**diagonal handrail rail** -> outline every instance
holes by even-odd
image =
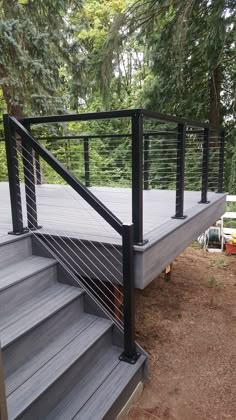
[[[89,190],[73,175],[67,170],[64,167],[49,151],[36,140],[32,136],[28,131],[17,119],[13,117],[9,117],[9,122],[20,136],[24,138],[27,142],[57,173],[99,214],[108,223],[122,236],[122,223],[101,201]]]

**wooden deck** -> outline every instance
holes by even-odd
[[[135,262],[136,270],[136,284],[138,288],[143,288],[151,281],[169,264],[195,239],[224,213],[225,199],[225,194],[209,193],[208,197],[210,204],[199,204],[200,192],[190,191],[185,191],[185,214],[187,218],[183,220],[171,219],[175,212],[175,191],[167,190],[150,190],[144,192],[144,238],[148,241],[146,245],[139,247],[135,246],[136,258]],[[118,245],[121,245],[121,238],[101,217],[68,186],[60,185],[43,185],[37,187],[38,223],[44,227],[39,231],[44,234],[67,236],[80,239]],[[91,191],[123,222],[131,222],[131,190],[123,188],[99,187],[92,187]],[[0,183],[0,236],[6,235],[11,229],[11,216],[8,183]]]

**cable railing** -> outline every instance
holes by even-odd
[[[13,233],[17,235],[30,230],[35,237],[60,263],[77,285],[81,286],[103,311],[124,333],[124,350],[123,359],[133,363],[138,357],[135,340],[134,277],[134,245],[138,246],[146,244],[144,232],[144,215],[147,221],[150,215],[145,215],[148,197],[154,197],[149,211],[157,220],[160,197],[168,202],[169,216],[178,219],[186,218],[186,208],[185,191],[193,191],[193,203],[207,204],[209,199],[208,191],[223,192],[224,168],[224,132],[215,133],[205,124],[142,110],[128,110],[101,113],[66,115],[18,119],[5,115],[4,120],[8,174],[12,214]],[[50,124],[60,124],[57,135],[48,135],[45,130],[36,130],[39,124],[43,126]],[[90,129],[97,130],[98,134],[81,132],[84,128],[83,124],[87,124]],[[101,120],[106,120],[102,124],[102,130],[96,125]],[[116,132],[111,134],[111,126],[116,127]],[[79,123],[78,134],[74,127]],[[166,213],[162,218],[166,221]]]
[[[175,117],[142,110],[124,110],[98,113],[26,118],[20,121],[33,131],[36,139],[77,179],[88,189],[92,188],[93,194],[109,208],[112,214],[122,221],[129,220],[134,223],[134,240],[137,245],[143,245],[146,241],[144,235],[144,216],[147,221],[149,216],[144,214],[143,208],[148,206],[148,195],[143,191],[150,190],[169,190],[173,192],[169,195],[172,208],[170,216],[181,219],[185,217],[185,209],[189,208],[188,201],[186,207],[184,191],[197,191],[201,192],[200,196],[193,195],[193,203],[208,203],[208,191],[222,192],[224,175],[224,132],[216,133],[209,129],[208,124],[185,120]],[[36,181],[38,185],[54,183],[59,184],[60,179],[48,169],[44,161],[35,149]],[[83,124],[87,124],[97,134],[85,132]],[[42,127],[50,125],[49,135]],[[112,127],[115,127],[116,132],[111,133]],[[80,124],[77,132],[75,124]],[[157,194],[157,198],[162,200],[162,196]],[[154,217],[154,224],[158,221]]]
[[[185,199],[184,191],[201,192],[192,196],[192,203],[208,203],[208,191],[223,192],[224,166],[224,132],[216,133],[211,131],[207,124],[185,120],[170,116],[139,110],[127,110],[102,113],[84,114],[63,116],[27,118],[21,121],[34,130],[39,125],[56,124],[53,132],[60,131],[60,135],[47,135],[44,130],[35,131],[35,136],[50,153],[87,188],[92,188],[93,194],[107,206],[113,214],[123,222],[128,220],[134,222],[134,240],[137,245],[143,245],[146,241],[144,235],[149,229],[149,225],[144,231],[144,223],[148,224],[149,216],[143,210],[149,206],[148,195],[143,191],[150,190],[159,190],[171,191],[169,198],[171,209],[167,215],[180,219],[185,217],[185,212],[190,206]],[[61,182],[35,150],[36,184],[60,184]],[[79,131],[83,129],[82,122],[88,124],[93,120],[97,121],[104,120],[109,123],[102,122],[102,133],[86,133],[76,134],[75,125],[71,128],[68,124],[73,121],[80,124]],[[115,123],[116,133],[106,132],[111,129],[110,119],[121,121],[123,117],[128,122],[124,125]],[[159,225],[158,212],[155,217],[152,213],[153,224]],[[163,200],[161,194],[156,194],[157,200]],[[93,130],[101,131],[97,126]]]
[[[113,319],[118,328],[124,331],[124,351],[120,359],[131,363],[135,362],[139,356],[136,350],[134,326],[134,275],[133,252],[133,224],[123,224],[116,216],[70,173],[62,165],[58,160],[33,138],[25,127],[17,119],[5,116],[5,127],[11,200],[13,221],[13,231],[16,235],[26,232],[25,225],[39,241],[46,246],[49,251],[72,277],[77,284],[82,287],[103,311],[106,315]],[[42,160],[54,170],[56,178],[61,177],[61,185],[65,195],[65,202],[70,195],[75,203],[75,210],[79,218],[81,203],[85,203],[86,211],[92,213],[91,217],[96,223],[96,216],[101,219],[110,229],[114,230],[121,239],[118,247],[111,244],[77,237],[73,239],[62,222],[59,229],[56,220],[53,224],[49,214],[42,212],[40,206],[46,208],[40,201],[40,196],[43,186],[36,183],[39,169],[35,166],[35,151]],[[65,209],[65,203],[61,207],[62,217]],[[22,200],[22,188],[24,192],[24,200]],[[79,197],[79,208],[77,207]],[[57,208],[57,218],[59,217]]]

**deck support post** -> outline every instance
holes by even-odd
[[[134,240],[135,244],[139,245],[143,245],[144,241],[143,240],[143,116],[140,112],[132,116],[132,221],[134,225]]]
[[[185,163],[185,153],[186,131],[186,125],[185,123],[178,124],[177,147],[177,158],[176,181],[176,212],[174,216],[171,218],[178,219],[185,219],[186,217],[184,214],[184,185]]]
[[[124,351],[119,358],[120,360],[128,363],[135,364],[141,354],[136,352],[135,333],[135,299],[134,276],[134,224],[124,224],[123,227],[122,240],[123,262],[123,284],[124,306]]]
[[[8,234],[20,235],[25,233],[29,230],[23,227],[23,219],[22,206],[20,185],[20,181],[18,163],[17,149],[16,134],[13,128],[10,123],[10,119],[8,114],[4,114],[3,118],[4,124],[5,141],[7,162],[9,184],[10,194],[11,207],[12,219],[13,230]]]
[[[84,165],[85,181],[85,185],[86,187],[90,187],[90,170],[89,153],[89,140],[86,136],[83,140],[84,154]]]
[[[144,190],[148,190],[149,188],[149,176],[150,164],[149,160],[150,146],[150,139],[148,134],[147,134],[145,135],[144,136]]]
[[[219,170],[218,189],[218,193],[223,193],[224,191],[224,159],[225,141],[225,131],[221,129],[220,138],[219,163]]]
[[[208,186],[208,176],[209,156],[209,128],[205,128],[204,131],[203,149],[202,168],[202,185],[201,196],[201,200],[199,203],[207,204],[210,202],[207,200]]]

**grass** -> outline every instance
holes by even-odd
[[[211,267],[220,267],[224,268],[228,266],[228,264],[226,260],[223,256],[217,256],[219,257],[215,257],[213,260],[212,259],[209,263]]]

